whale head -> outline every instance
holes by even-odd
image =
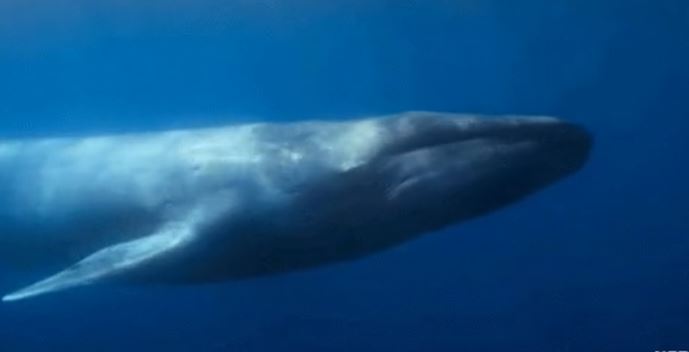
[[[411,112],[377,120],[374,132],[362,133],[343,132],[348,138],[337,138],[335,149],[345,150],[348,145],[370,145],[374,146],[356,166],[324,177],[303,190],[294,200],[285,216],[275,216],[277,232],[291,233],[284,247],[300,248],[300,266],[306,267],[329,261],[345,260],[366,255],[401,243],[417,236],[491,212],[515,202],[579,170],[587,161],[593,142],[591,136],[583,127],[554,118],[518,116],[492,118],[442,113]],[[278,258],[276,266],[295,261],[290,253],[283,256],[272,251],[271,258]]]
[[[360,133],[351,138],[360,145],[365,137],[375,141],[376,149],[359,165],[340,174],[326,178],[303,194],[296,202],[301,204],[295,207],[297,214],[307,214],[302,222],[314,230],[302,228],[298,231],[328,232],[333,233],[339,224],[347,224],[345,231],[365,233],[376,231],[381,237],[349,239],[345,233],[341,235],[348,240],[364,242],[372,250],[391,245],[409,237],[491,212],[525,197],[579,170],[587,160],[593,143],[592,136],[583,127],[551,117],[513,116],[492,118],[440,113],[412,112],[378,120],[377,133]],[[322,222],[318,227],[313,222]],[[291,213],[290,217],[300,217]]]
[[[523,117],[477,118],[418,113],[413,113],[385,121],[385,130],[389,140],[366,166],[365,178],[378,185],[385,202],[396,211],[416,219],[427,219],[436,226],[483,214],[518,200],[580,169],[588,158],[592,145],[592,135],[580,126],[550,117]]]

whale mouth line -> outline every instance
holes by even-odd
[[[405,141],[389,147],[384,151],[383,155],[398,155],[417,151],[434,149],[457,144],[483,140],[505,145],[525,143],[526,142],[538,145],[541,149],[553,151],[560,151],[571,156],[575,156],[583,161],[587,158],[593,143],[593,137],[586,129],[576,124],[555,120],[544,122],[526,123],[519,125],[479,127],[465,130],[449,129],[434,131],[425,135],[412,136]]]

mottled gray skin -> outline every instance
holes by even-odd
[[[40,265],[58,271],[105,247],[149,236],[157,231],[168,248],[116,271],[116,275],[98,275],[149,281],[208,281],[252,277],[300,269],[364,256],[398,244],[422,234],[492,211],[515,201],[579,169],[587,158],[592,140],[582,128],[548,117],[514,117],[492,118],[429,112],[408,113],[349,121],[278,124],[260,123],[219,128],[82,138],[60,138],[0,142],[0,262],[16,265]],[[182,241],[172,243],[161,228],[171,224],[185,229]],[[146,243],[146,253],[157,251],[156,244]],[[121,258],[109,256],[107,262]]]

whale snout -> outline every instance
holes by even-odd
[[[588,160],[594,144],[594,137],[587,129],[582,126],[574,124],[565,124],[561,128],[562,130],[558,138],[556,133],[554,142],[556,146],[561,145],[562,153],[564,154],[563,159],[568,160],[573,168],[578,169],[582,167]]]
[[[525,131],[514,136],[518,139],[521,138],[530,141],[536,145],[533,152],[529,157],[539,164],[543,171],[540,172],[547,172],[547,169],[558,174],[565,175],[576,171],[582,168],[589,158],[594,142],[592,134],[584,127],[577,124],[557,120],[544,125],[537,125],[530,126],[527,122],[524,127]]]

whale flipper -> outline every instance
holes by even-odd
[[[186,244],[193,239],[195,233],[190,223],[172,223],[166,225],[159,231],[151,235],[137,239],[113,245],[102,249],[92,254],[61,272],[3,297],[2,301],[15,301],[47,293],[63,290],[68,288],[90,284],[113,276],[137,267],[150,261]]]

